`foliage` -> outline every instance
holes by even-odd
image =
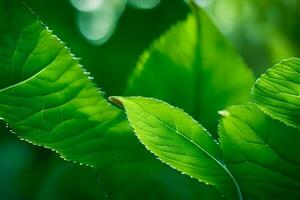
[[[126,197],[131,198],[138,198],[146,194],[148,199],[155,198],[171,199],[184,198],[186,192],[193,198],[197,197],[203,186],[195,182],[164,166],[146,151],[138,142],[128,127],[124,114],[116,108],[111,106],[104,98],[102,94],[85,74],[77,59],[72,56],[67,48],[43,25],[38,21],[25,6],[13,6],[9,12],[12,16],[3,16],[2,21],[12,18],[9,29],[2,29],[1,45],[3,54],[1,61],[4,71],[3,76],[12,79],[1,79],[0,104],[1,116],[19,137],[37,145],[45,146],[59,153],[65,159],[94,167],[98,170],[105,185],[108,196],[112,198]],[[173,184],[162,180],[164,176],[174,179]],[[167,187],[180,188],[176,193],[171,192]],[[154,184],[153,191],[148,191],[148,186]],[[212,187],[211,192],[214,197],[218,195]],[[127,185],[131,187],[124,188],[123,185]]]
[[[262,111],[257,108],[255,104],[240,106],[234,106],[219,112],[223,117],[219,125],[220,146],[210,137],[208,132],[183,111],[157,100],[140,97],[131,98],[113,97],[112,100],[118,104],[124,106],[131,126],[143,144],[163,161],[186,174],[196,178],[201,181],[214,185],[229,199],[285,199],[296,199],[300,197],[300,188],[298,172],[300,168],[300,163],[297,154],[299,148],[300,134],[299,129],[289,127],[278,121],[276,116],[282,116],[281,121],[297,123],[298,118],[293,116],[300,113],[298,105],[300,103],[298,94],[293,93],[287,96],[285,92],[278,92],[278,90],[291,91],[290,87],[294,86],[294,91],[300,90],[297,81],[298,75],[299,59],[293,58],[283,61],[266,72],[257,82],[254,88],[254,99],[259,102],[258,106]],[[283,75],[275,77],[268,75],[273,72],[287,72]],[[263,113],[266,109],[268,116]],[[268,101],[262,101],[268,97]],[[270,106],[273,102],[276,106]],[[280,104],[276,103],[281,99]],[[221,157],[221,150],[224,157]],[[263,88],[258,91],[258,87]],[[233,195],[235,193],[240,195]]]
[[[150,96],[155,98],[135,97],[110,97],[111,101],[125,108],[127,116],[122,111],[109,103],[71,52],[26,6],[8,1],[0,1],[0,64],[2,71],[0,75],[0,115],[18,137],[36,145],[43,146],[57,152],[65,159],[95,168],[103,182],[105,192],[109,199],[197,199],[201,197],[205,199],[222,199],[216,187],[226,199],[296,199],[300,197],[300,177],[296,174],[300,169],[300,161],[297,156],[299,139],[300,88],[299,75],[300,61],[296,58],[285,60],[268,70],[255,84],[252,90],[252,103],[247,103],[250,89],[253,83],[252,74],[230,44],[214,25],[204,11],[192,2],[190,6],[193,12],[186,20],[177,24],[152,45],[150,49],[143,54],[137,68],[130,79],[125,94]],[[217,135],[217,111],[233,104],[246,104],[241,106],[232,106],[219,112],[222,116]],[[181,172],[197,179],[191,179],[162,163],[166,163]],[[139,139],[133,135],[131,126]],[[167,103],[153,98],[164,99]],[[154,154],[163,162],[156,160]],[[195,120],[182,110],[187,111]],[[182,109],[168,105],[169,103]],[[204,126],[200,125],[196,120],[200,121]]]

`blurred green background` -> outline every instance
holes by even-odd
[[[107,95],[121,95],[125,87],[128,77],[134,68],[140,54],[161,34],[178,21],[185,19],[189,9],[183,0],[42,0],[24,0],[28,5],[36,12],[44,23],[69,46],[75,55],[82,58],[81,63],[91,74],[98,85]],[[285,58],[296,56],[300,57],[300,0],[196,0],[206,10],[220,29],[236,47],[247,63],[253,70],[256,76],[260,75],[265,69]],[[43,148],[37,147],[20,140],[5,127],[5,122],[0,122],[0,199],[106,199],[104,188],[95,172],[89,168],[64,161],[55,153]]]

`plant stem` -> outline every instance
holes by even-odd
[[[205,105],[201,103],[202,99],[201,97],[202,87],[202,82],[201,84],[202,78],[202,56],[201,41],[200,43],[201,37],[201,25],[200,27],[201,21],[200,10],[196,4],[193,0],[189,0],[189,4],[190,8],[192,11],[196,21],[196,43],[194,51],[195,51],[195,56],[193,65],[194,71],[194,116],[197,121],[201,117],[200,115],[201,109],[201,105]]]

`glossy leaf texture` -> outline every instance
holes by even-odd
[[[240,186],[243,194],[248,199],[281,199],[300,199],[300,159],[299,154],[300,148],[299,144],[300,138],[300,130],[287,126],[280,122],[271,118],[258,109],[255,105],[251,105],[229,107],[227,110],[222,112],[223,118],[220,123],[220,130],[219,130],[221,146],[225,162]]]
[[[181,108],[191,115],[214,134],[217,132],[218,116],[217,112],[229,105],[247,102],[250,90],[254,81],[253,75],[233,47],[219,31],[203,10],[194,6],[195,14],[190,16],[184,21],[179,23],[153,43],[149,49],[143,53],[139,62],[128,83],[127,91],[125,92],[126,96],[143,96],[152,97],[163,100],[177,107]]]
[[[208,184],[215,185],[229,199],[242,199],[239,192],[239,188],[231,174],[224,165],[222,161],[220,148],[216,142],[207,131],[187,114],[181,110],[171,106],[161,101],[154,99],[142,97],[112,97],[111,100],[116,103],[124,106],[130,124],[140,141],[145,145],[147,149],[155,154],[159,159],[185,174],[186,174]]]
[[[32,143],[49,148],[59,153],[64,158],[79,163],[95,167],[99,172],[101,182],[109,199],[195,199],[206,195],[214,199],[220,198],[217,190],[211,187],[203,186],[196,181],[184,176],[155,159],[138,141],[129,128],[125,115],[118,109],[110,105],[96,86],[89,80],[88,75],[80,65],[79,60],[74,57],[61,41],[48,30],[27,7],[17,5],[8,1],[0,1],[0,65],[1,69],[0,78],[0,115],[20,138]]]
[[[281,121],[288,125],[300,129],[300,58],[290,58],[283,61],[269,69],[266,73],[261,76],[255,84],[255,86],[252,92],[253,98],[255,103],[257,103],[260,109],[271,117]]]

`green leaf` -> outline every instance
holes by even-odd
[[[9,3],[12,1],[0,1],[0,115],[20,138],[32,143],[49,148],[57,152],[65,159],[94,167],[99,171],[101,183],[104,182],[104,188],[109,199],[195,199],[201,197],[203,191],[208,191],[207,195],[214,199],[220,198],[218,193],[213,187],[203,186],[196,181],[184,176],[157,161],[138,141],[129,128],[128,123],[123,112],[112,106],[104,98],[102,94],[90,80],[78,61],[58,38],[51,33],[26,7]]]
[[[255,102],[261,110],[273,118],[281,121],[288,125],[293,127],[300,128],[300,58],[291,58],[282,61],[278,64],[269,69],[269,70],[258,79],[252,91],[253,98]]]
[[[240,186],[243,194],[249,199],[300,199],[300,159],[299,155],[300,147],[300,134],[299,130],[286,126],[280,122],[271,118],[263,113],[254,105],[248,105],[246,106],[233,106],[222,112],[223,118],[220,123],[220,131],[219,129],[221,147],[223,152],[225,162]]]
[[[253,75],[233,47],[219,31],[204,11],[199,8],[195,8],[195,15],[188,16],[187,20],[176,25],[156,41],[152,45],[149,50],[144,52],[128,84],[126,96],[145,96],[152,97],[163,100],[175,106],[183,109],[190,114],[213,133],[217,132],[218,117],[217,112],[229,105],[247,102],[250,90],[254,81]]]
[[[141,97],[131,97],[127,98],[121,97],[110,97],[113,102],[123,105],[126,111],[128,119],[137,136],[144,145],[164,162],[178,170],[188,175],[208,184],[215,185],[229,199],[241,199],[238,186],[230,173],[222,162],[220,149],[218,145],[203,127],[201,126],[187,114],[181,110],[171,106],[161,101],[153,99]]]
[[[2,70],[1,74],[2,76],[0,86],[0,115],[19,136],[36,144],[46,146],[59,152],[63,157],[96,167],[102,167],[103,163],[106,157],[105,152],[101,152],[103,160],[94,160],[90,158],[92,151],[98,152],[103,142],[104,137],[109,137],[113,132],[126,131],[127,126],[124,122],[122,113],[107,102],[95,86],[88,78],[79,64],[78,59],[73,58],[69,50],[29,12],[27,8],[23,6],[19,6],[16,8],[14,7],[6,13],[14,13],[7,28],[1,27],[0,48],[0,65]],[[1,15],[1,26],[7,18]],[[87,154],[90,156],[82,156],[82,154]]]

